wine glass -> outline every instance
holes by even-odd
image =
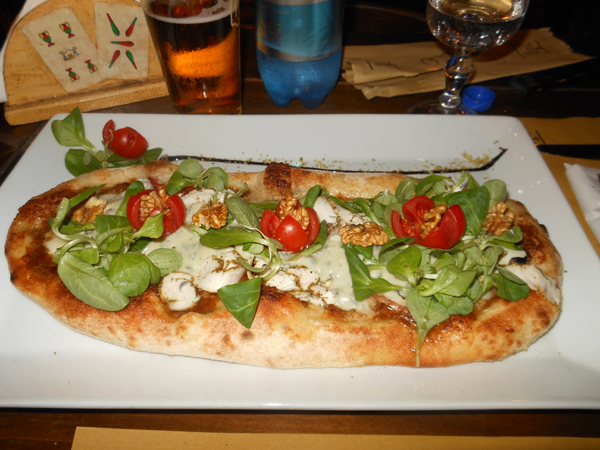
[[[446,88],[437,102],[427,102],[414,105],[408,112],[415,114],[477,114],[473,109],[461,104],[461,92],[475,68],[471,57],[478,52],[502,45],[518,30],[524,18],[530,0],[428,0],[427,11],[427,21],[432,34],[441,42],[455,48],[455,53],[445,66]]]

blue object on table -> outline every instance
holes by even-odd
[[[309,2],[305,0],[255,0],[256,22],[257,61],[260,74],[270,97],[277,106],[284,107],[294,98],[299,98],[307,109],[314,109],[321,105],[325,98],[334,88],[339,77],[341,66],[342,31],[343,21],[343,0],[316,0]]]
[[[485,111],[491,107],[496,97],[493,91],[487,88],[479,86],[468,86],[463,92],[462,99],[462,103],[467,106],[476,111]]]

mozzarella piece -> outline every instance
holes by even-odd
[[[97,198],[101,199],[108,201],[104,209],[102,214],[107,215],[115,215],[118,209],[123,201],[125,197],[125,192],[118,194],[111,194],[101,195]]]
[[[233,248],[215,249],[200,244],[198,235],[182,227],[171,235],[164,238],[154,240],[142,251],[146,255],[158,248],[170,248],[175,250],[181,255],[183,260],[181,270],[193,275],[195,286],[203,290],[214,292],[226,285],[237,283],[246,271],[237,261],[238,256],[248,259],[248,253]]]
[[[292,292],[294,296],[302,300],[319,305],[330,304],[335,303],[335,297],[321,282],[319,275],[308,268],[293,266],[285,270],[281,270],[270,279],[266,284],[286,292]]]
[[[194,285],[198,288],[210,292],[217,292],[217,290],[225,286],[238,283],[247,270],[237,262],[238,253],[232,250],[220,255],[214,255],[203,262],[200,266],[197,273],[194,278]]]
[[[306,268],[298,267],[291,267],[284,271],[280,271],[266,283],[283,291],[304,290],[309,290],[313,285],[317,284],[320,280],[319,276],[314,272]]]
[[[320,280],[317,274],[307,269],[300,268],[296,268],[292,267],[292,268],[288,269],[288,273],[296,277],[298,281],[300,288],[304,290],[308,290],[312,285],[316,284]]]
[[[125,197],[125,191],[118,194],[106,194],[97,196],[100,199],[105,199],[107,202],[103,212],[104,215],[115,215],[118,209],[123,201]],[[141,178],[137,180],[143,184],[145,190],[154,188],[150,180],[146,178]]]
[[[49,254],[53,257],[54,257],[56,250],[57,250],[67,243],[68,241],[62,239],[55,235],[54,234],[52,238],[45,241],[44,244]]]
[[[359,225],[364,223],[368,220],[366,216],[362,213],[354,213],[331,202],[331,206],[338,218],[338,221],[343,223],[345,225]]]
[[[196,190],[192,191],[182,196],[182,199],[186,207],[186,214],[185,223],[191,223],[193,215],[205,204],[210,202],[216,191],[212,189],[208,189]]]
[[[149,179],[145,178],[141,178],[136,181],[140,181],[143,185],[145,190],[150,189],[154,189],[154,187],[152,183]]]
[[[331,205],[329,201],[323,196],[319,196],[315,202],[313,208],[317,214],[320,221],[324,220],[329,224],[335,225],[338,221],[338,216]]]
[[[561,304],[561,293],[554,280],[544,275],[542,271],[533,265],[525,264],[511,264],[504,267],[506,269],[512,272],[527,284],[532,289],[542,292],[548,300],[557,305]]]
[[[275,287],[281,291],[288,292],[300,289],[298,285],[297,280],[293,275],[283,271],[278,271],[272,278],[266,282],[266,285],[273,287]]]
[[[503,266],[508,265],[513,258],[527,258],[527,253],[523,250],[518,250],[510,249],[502,246],[504,252],[498,262],[499,265]]]
[[[190,274],[182,272],[172,272],[163,278],[159,286],[159,294],[161,299],[168,305],[171,310],[179,311],[189,309],[198,302],[200,298],[193,283],[194,277]]]
[[[211,188],[204,188],[204,189],[192,191],[182,196],[182,199],[186,207],[186,216],[185,223],[192,223],[192,217],[203,205],[209,203],[215,198],[215,201],[225,203],[225,198],[235,192],[229,189],[219,192]]]
[[[344,310],[355,310],[361,312],[370,313],[369,302],[359,302],[355,300],[349,269],[339,235],[333,235],[328,238],[323,249],[319,252],[291,261],[266,283],[283,291],[290,292],[299,299],[319,305],[327,304],[336,306]]]
[[[186,194],[181,197],[183,201],[187,208],[189,208],[198,202],[201,205],[209,202],[216,192],[214,189],[206,188],[199,190],[193,190]]]

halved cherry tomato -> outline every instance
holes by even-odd
[[[164,230],[161,237],[167,236],[173,233],[183,225],[186,213],[186,208],[184,203],[179,195],[174,195],[167,198],[166,203],[169,209],[163,216],[163,224]],[[148,194],[151,190],[144,190],[137,194],[133,195],[129,198],[126,211],[128,220],[134,228],[138,230],[142,227],[146,220],[140,218],[141,196]],[[158,214],[162,211],[156,209],[149,214],[150,217]]]
[[[112,140],[114,129],[115,131],[115,124],[113,120],[109,120],[105,125],[103,128],[102,135],[103,143],[106,144],[110,141]]]
[[[439,226],[429,232],[419,243],[419,245],[430,248],[443,249],[448,249],[452,247],[447,237],[442,228]]]
[[[261,231],[268,237],[274,238],[282,244],[285,251],[292,252],[297,252],[302,250],[312,244],[317,237],[320,226],[318,216],[314,209],[310,207],[306,207],[309,217],[309,224],[306,232],[302,227],[299,222],[290,215],[285,216],[281,221],[271,210],[265,210],[261,218]]]
[[[309,214],[310,221],[308,227],[306,231],[308,239],[308,245],[311,245],[315,240],[319,232],[320,224],[316,211],[311,207],[305,207]]]
[[[115,129],[115,125],[113,120],[109,120],[104,127],[102,133],[103,142],[107,147],[118,155],[125,158],[139,158],[148,148],[148,143],[146,139],[134,129],[127,127]]]
[[[421,224],[423,221],[422,216],[427,212],[436,206],[434,201],[430,198],[422,195],[414,197],[405,203],[402,208],[403,214],[406,220],[415,223]]]
[[[466,228],[466,219],[462,208],[458,205],[453,205],[448,208],[441,221],[438,227],[442,230],[448,240],[449,248],[452,247],[458,243],[462,237]]]
[[[275,233],[274,238],[282,244],[285,251],[292,252],[297,252],[307,247],[308,243],[308,238],[307,234],[298,221],[290,215],[288,215],[282,219]]]
[[[193,186],[190,186],[186,187],[177,192],[178,195],[182,196],[195,190],[197,189]]]
[[[423,216],[426,212],[435,207],[435,202],[430,198],[423,196],[417,196],[407,202],[403,205],[402,210],[405,218],[403,219],[398,211],[392,211],[391,223],[394,233],[399,237],[412,237],[415,239],[414,243],[430,248],[445,249],[449,249],[459,242],[466,229],[466,220],[462,208],[458,205],[450,206],[443,215],[441,220],[437,227],[432,230],[422,239],[419,233],[419,227],[425,222]]]
[[[139,214],[141,203],[140,195],[144,195],[144,194],[149,192],[149,190],[144,191],[136,195],[132,195],[129,199],[127,204],[126,213],[128,219],[132,226],[138,231],[143,225],[144,221],[141,220]]]
[[[148,178],[154,189],[157,189],[164,188],[166,185],[158,180],[157,178],[153,177],[148,177]]]
[[[261,225],[260,223],[261,230],[268,238],[273,238],[278,227],[280,223],[279,219],[271,210],[267,209],[264,212],[261,218]]]

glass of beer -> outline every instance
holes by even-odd
[[[177,112],[182,113],[230,114],[240,114],[242,109],[241,96],[240,29],[239,22],[239,0],[141,0],[153,41],[159,55],[164,75],[172,101]]]

